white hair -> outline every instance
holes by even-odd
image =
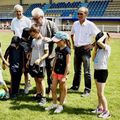
[[[14,11],[18,11],[17,10],[23,11],[23,7],[20,5],[18,4],[14,6]]]
[[[86,12],[84,13],[88,14],[88,8],[84,7],[80,7],[78,10],[78,12]]]
[[[36,16],[44,16],[44,14],[43,10],[39,8],[34,8],[36,9],[33,9],[31,13],[33,17]]]

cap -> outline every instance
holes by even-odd
[[[59,42],[61,40],[69,40],[69,35],[66,33],[61,31],[58,31],[58,33],[57,31],[55,35],[52,39],[52,41],[55,42]]]
[[[18,36],[13,36],[11,41],[11,45],[12,43],[19,44],[21,40]]]

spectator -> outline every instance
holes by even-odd
[[[84,80],[85,86],[83,94],[81,95],[82,97],[87,96],[89,96],[91,89],[91,81],[90,64],[91,50],[93,47],[91,40],[92,35],[93,36],[96,36],[100,31],[96,26],[95,24],[88,20],[86,18],[88,14],[88,9],[85,7],[80,7],[78,10],[78,21],[74,22],[74,23],[71,30],[71,37],[73,45],[74,51],[74,75],[72,87],[71,86],[70,90],[78,90],[80,85],[81,77],[81,67],[83,62],[84,74]]]

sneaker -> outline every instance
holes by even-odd
[[[110,113],[108,111],[104,111],[104,112],[97,116],[100,118],[102,118],[107,119],[111,117]]]
[[[81,97],[88,97],[90,94],[90,92],[86,91],[84,91],[82,95],[81,93]]]
[[[6,93],[6,94],[4,98],[7,99],[11,98],[10,97],[9,91],[7,92]]]
[[[79,87],[77,86],[72,86],[72,87],[67,90],[69,90],[78,91]]]
[[[63,110],[63,106],[62,105],[58,105],[55,111],[53,112],[56,113],[61,113]]]
[[[39,106],[44,106],[46,103],[46,98],[42,97],[39,103],[38,102]]]
[[[56,104],[52,104],[52,105],[44,109],[47,111],[57,108],[58,105]]]
[[[41,101],[42,96],[39,92],[38,94],[36,94],[32,97],[34,97],[34,101],[35,100]]]
[[[47,89],[46,87],[46,94],[50,95],[51,89],[49,86]]]
[[[100,114],[104,111],[100,108],[96,108],[95,110],[91,111],[93,113]]]
[[[60,103],[60,97],[57,97],[57,99]],[[67,102],[65,98],[63,104],[65,104]]]
[[[24,93],[27,94],[28,94],[31,87],[31,84],[29,83],[26,84],[28,85],[25,85]]]

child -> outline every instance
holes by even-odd
[[[53,64],[52,79],[53,79],[52,82],[52,94],[53,104],[49,107],[45,108],[45,110],[49,110],[57,108],[56,109],[54,112],[54,113],[58,113],[62,112],[63,108],[63,104],[67,94],[67,87],[66,83],[67,79],[67,75],[69,71],[70,59],[70,45],[69,38],[68,34],[64,33],[66,32],[58,31],[52,39],[54,43],[55,41],[57,45],[57,46],[55,50],[56,54],[55,59]],[[60,95],[59,100],[60,98],[60,103],[58,106],[57,101],[57,90],[56,92],[57,86],[59,84],[60,91]]]
[[[4,56],[6,60],[9,59],[10,68],[11,82],[11,96],[12,98],[16,98],[19,92],[19,87],[20,83],[23,70],[24,62],[24,50],[22,46],[20,45],[20,41],[21,41],[19,37],[15,36],[13,36],[12,40],[10,45],[7,49]]]
[[[0,65],[0,99],[3,98],[8,99],[10,97],[9,92],[9,90],[4,80],[3,81],[2,73],[2,69]],[[0,57],[4,63],[8,66],[9,66],[9,64],[4,58],[2,55],[1,44],[0,42]]]
[[[49,52],[48,47],[48,43],[44,41],[42,35],[41,36],[39,25],[38,27],[35,23],[31,28],[30,31],[30,35],[33,39],[31,47],[32,47],[32,51],[31,55],[29,59],[30,59],[30,73],[32,77],[34,77],[36,84],[36,89],[37,93],[36,94],[36,98],[38,99],[40,107],[41,106],[42,106],[46,103],[45,92],[44,76],[45,72],[45,58],[48,56]],[[33,73],[33,67],[37,67],[37,68],[36,72]]]
[[[92,113],[96,113],[99,114],[98,117],[103,118],[108,118],[110,117],[110,113],[109,112],[106,98],[104,94],[105,85],[108,75],[108,68],[107,70],[108,59],[110,55],[111,49],[109,45],[107,44],[108,42],[109,37],[110,37],[108,33],[106,33],[100,32],[96,37],[95,55],[94,56],[94,77],[96,85],[98,98],[98,104],[97,108],[93,111],[92,112]]]
[[[28,68],[26,68],[26,64],[28,60],[29,53],[31,52],[31,48],[32,38],[30,37],[30,33],[29,32],[30,28],[24,28],[22,33],[22,37],[21,40],[20,45],[23,46],[25,54],[24,61],[25,65],[24,63],[25,67],[24,65],[24,74],[25,84],[24,93],[27,94],[29,93],[29,90],[31,86],[30,81],[30,75],[28,73]]]

